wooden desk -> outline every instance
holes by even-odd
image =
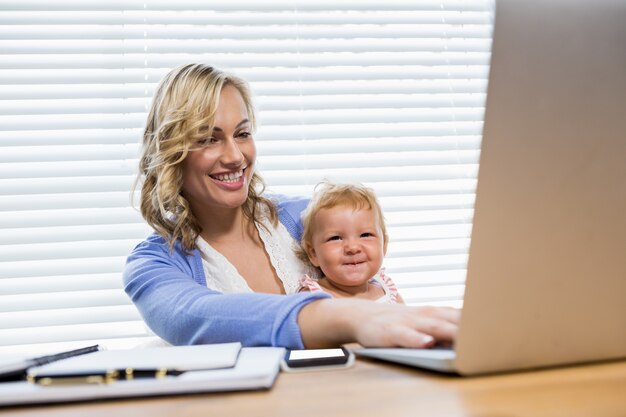
[[[490,417],[626,417],[626,361],[470,378],[444,376],[366,359],[358,359],[354,368],[348,370],[295,374],[280,374],[273,389],[269,391],[196,395],[45,406],[0,409],[0,416],[93,417],[205,417],[209,416],[338,417],[455,416]]]

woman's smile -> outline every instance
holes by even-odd
[[[231,183],[240,181],[243,176],[243,169],[238,171],[229,173],[221,174],[209,174],[209,176],[213,179],[218,181],[223,182]]]
[[[227,190],[238,190],[246,185],[246,177],[244,174],[247,168],[245,168],[234,172],[215,174],[209,174],[208,176],[212,181],[214,183],[220,187]]]

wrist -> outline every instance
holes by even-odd
[[[300,327],[303,343],[306,348],[319,348],[339,346],[356,340],[356,323],[355,316],[356,300],[340,299],[325,299],[312,302],[302,308],[298,317],[298,323]]]

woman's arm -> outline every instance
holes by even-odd
[[[232,342],[239,341],[245,346],[283,346],[296,349],[304,347],[296,318],[300,310],[308,302],[329,296],[322,293],[305,293],[288,296],[255,293],[247,294],[223,294],[209,289],[194,279],[199,274],[194,269],[195,258],[175,251],[171,253],[166,244],[154,239],[140,244],[128,258],[124,274],[125,290],[150,328],[159,336],[174,345]]]
[[[124,273],[125,289],[148,325],[159,336],[174,345],[232,342],[237,340],[245,346],[282,346],[296,349],[334,346],[355,341],[365,346],[390,346],[423,347],[431,345],[434,340],[449,341],[455,337],[460,312],[454,309],[410,307],[377,303],[368,300],[346,299],[332,299],[324,292],[308,292],[286,296],[256,293],[242,294],[224,294],[210,290],[193,279],[193,258],[170,254],[166,248],[145,241],[135,249],[129,258]]]
[[[274,195],[270,198],[275,201],[278,213],[279,220],[284,226],[295,241],[297,243],[299,243],[303,232],[303,227],[301,219],[301,213],[307,206],[309,202],[310,198],[300,196],[290,197],[282,195]]]

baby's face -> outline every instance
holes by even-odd
[[[385,249],[384,240],[380,223],[374,211],[370,209],[354,209],[349,206],[339,206],[320,210],[313,219],[312,248],[309,252],[309,258],[314,265],[320,267],[326,277],[337,284],[345,286],[353,286],[360,285],[372,278],[378,271],[382,265]]]

